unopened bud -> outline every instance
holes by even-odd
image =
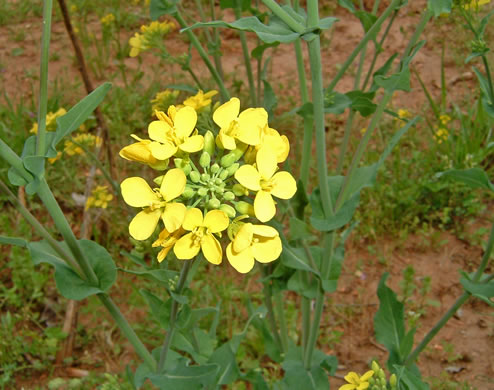
[[[204,138],[204,152],[207,152],[211,157],[214,153],[215,149],[215,141],[213,133],[209,130],[205,133]]]
[[[233,164],[227,168],[228,174],[228,176],[231,176],[239,169],[240,165],[239,163],[235,163]]]
[[[378,377],[381,379],[385,379],[386,377],[384,370],[381,367],[378,371]]]
[[[237,161],[237,159],[236,155],[232,152],[229,153],[222,157],[220,162],[222,167],[227,168],[229,167]]]
[[[182,192],[182,196],[184,199],[188,199],[192,198],[195,194],[195,190],[193,188],[189,187],[186,186],[183,193]]]
[[[227,201],[233,201],[235,198],[235,194],[233,192],[229,191],[228,191],[223,194],[223,198]]]
[[[227,179],[228,175],[228,170],[222,170],[219,175],[219,177],[222,181],[223,180]]]
[[[235,208],[240,214],[245,215],[254,216],[255,214],[254,209],[252,205],[248,203],[243,201],[240,201],[235,204]]]
[[[221,206],[221,202],[216,198],[213,198],[209,200],[208,205],[210,208],[217,209]]]
[[[229,205],[225,204],[222,204],[219,209],[224,212],[228,217],[233,218],[236,216],[236,212],[234,208]]]
[[[392,389],[395,389],[397,385],[397,378],[395,374],[392,374],[390,377],[389,381]]]
[[[248,195],[248,190],[240,184],[237,183],[236,185],[235,183],[232,189],[235,195],[238,196],[244,196]]]
[[[197,194],[202,197],[206,196],[208,192],[208,189],[203,187],[202,187],[197,190]]]
[[[376,360],[372,361],[371,367],[374,372],[375,373],[377,374],[380,368],[380,367]]]
[[[379,378],[380,386],[385,389],[386,387],[386,379],[384,378]]]
[[[155,183],[159,186],[161,186],[164,176],[165,175],[160,175],[162,176],[159,176],[153,179],[154,184]]]
[[[201,180],[204,182],[205,182],[209,181],[211,177],[210,176],[210,175],[206,173],[202,173],[200,176]]]
[[[211,174],[212,172],[213,174],[218,172],[221,168],[220,167],[217,163],[215,163],[211,166],[210,170]]]
[[[210,154],[209,153],[204,151],[201,156],[199,162],[200,166],[204,168],[208,168],[210,166],[211,158]]]
[[[191,171],[189,175],[189,176],[192,181],[192,182],[197,183],[200,181],[200,174],[196,171]]]

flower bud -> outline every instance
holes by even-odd
[[[215,149],[215,141],[213,133],[209,130],[205,133],[204,138],[204,152],[207,152],[211,157],[214,153]]]
[[[208,189],[203,187],[202,187],[197,190],[197,194],[202,197],[206,196],[208,192]]]
[[[237,161],[237,157],[236,156],[232,151],[221,158],[220,162],[222,167],[227,168],[229,167]]]
[[[221,206],[221,202],[216,198],[213,198],[209,200],[208,205],[210,208],[217,209]]]
[[[205,182],[209,181],[211,177],[210,176],[210,175],[206,173],[202,173],[200,176],[201,180],[204,182]]]
[[[219,178],[215,178],[217,179],[214,179],[214,184],[219,185],[220,185],[224,182]]]
[[[381,367],[378,371],[378,372],[377,376],[381,379],[386,379],[386,376],[384,371]]]
[[[189,175],[189,176],[192,181],[192,182],[197,183],[199,182],[201,178],[200,174],[196,171],[191,171]]]
[[[228,170],[222,170],[219,175],[219,177],[222,181],[223,180],[227,179],[228,175]]]
[[[228,174],[228,176],[231,176],[239,169],[240,165],[239,163],[235,163],[231,165],[231,166],[227,168]]]
[[[186,186],[183,193],[182,192],[182,197],[185,199],[191,199],[195,194],[195,190],[193,188],[189,187]]]
[[[397,378],[395,374],[392,374],[389,379],[390,384],[391,388],[391,389],[395,389],[397,385]]]
[[[191,168],[190,164],[185,165],[183,168],[180,169],[183,171],[185,175],[188,175],[192,170],[192,166]]]
[[[220,167],[217,163],[215,163],[211,166],[210,171],[210,172],[214,174],[218,172],[221,168]]]
[[[240,214],[244,215],[255,216],[254,207],[250,204],[246,202],[242,201],[240,201],[235,204],[235,208]]]
[[[209,153],[204,151],[201,156],[199,162],[200,166],[204,168],[208,168],[210,166],[211,158],[210,154]]]
[[[233,192],[229,191],[228,191],[223,194],[223,198],[227,201],[233,201],[235,198],[235,194]]]
[[[372,361],[371,368],[374,372],[375,373],[377,374],[378,370],[379,372],[380,367],[376,360]]]
[[[229,205],[225,204],[223,204],[218,208],[222,211],[230,218],[234,218],[236,216],[236,212],[234,208]]]
[[[162,176],[159,176],[153,179],[153,181],[156,185],[161,186],[162,180],[163,182],[164,175],[160,175]]]
[[[248,195],[248,190],[240,184],[237,183],[236,185],[235,183],[232,189],[235,195],[238,196],[244,196]]]

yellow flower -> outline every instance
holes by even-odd
[[[186,99],[183,103],[185,106],[189,106],[193,108],[198,112],[199,112],[204,108],[210,106],[211,102],[212,102],[211,98],[217,94],[218,94],[218,91],[214,90],[212,90],[204,94],[204,93],[201,89],[197,94]]]
[[[267,124],[268,116],[266,111],[262,108],[250,108],[239,114],[240,108],[240,103],[239,99],[234,97],[216,109],[213,115],[213,121],[221,128],[217,137],[218,143],[225,149],[233,150],[237,147],[235,139],[249,145],[258,145],[261,140],[261,131]]]
[[[56,156],[52,158],[48,158],[48,162],[51,164],[53,164],[58,160],[59,160],[62,155],[62,152],[60,151],[58,151]]]
[[[253,146],[249,147],[244,157],[245,162],[250,163],[256,162],[254,161],[258,151],[262,148],[266,147],[275,153],[278,163],[284,162],[288,156],[290,150],[290,146],[288,138],[284,135],[280,135],[278,131],[269,127],[266,123],[266,125],[261,132],[261,137],[260,144]]]
[[[240,228],[235,236],[234,240],[227,246],[226,251],[227,257],[231,265],[240,273],[247,273],[253,268],[256,260],[262,263],[268,263],[277,259],[281,253],[282,249],[281,241],[277,230],[272,227],[263,225],[254,225],[250,223],[244,223]]]
[[[366,131],[367,133],[367,128],[365,127],[361,129],[360,132],[362,135],[365,135]]]
[[[82,133],[84,134],[79,134],[73,137],[72,136],[72,140],[87,147],[94,147],[92,146],[100,147],[102,143],[102,138],[88,133]],[[77,154],[81,155],[84,154],[84,150],[80,147],[70,140],[66,140],[64,143],[64,152],[71,156]]]
[[[162,250],[158,254],[157,258],[158,262],[162,262],[178,240],[186,231],[181,227],[175,231],[175,232],[171,233],[164,229],[160,232],[159,237],[152,245],[154,247],[162,246]]]
[[[129,39],[129,44],[131,47],[130,54],[129,52],[130,57],[135,57],[139,55],[141,51],[144,51],[148,49],[147,44],[145,37],[141,34],[135,32],[134,36]]]
[[[474,8],[474,9],[478,9],[479,7],[490,3],[492,1],[490,0],[473,0],[469,3],[464,5],[464,9],[466,10]]]
[[[220,244],[213,234],[218,233],[226,229],[229,223],[229,218],[222,210],[210,210],[203,219],[203,212],[195,207],[187,211],[182,227],[186,230],[191,232],[178,239],[174,247],[174,252],[178,259],[186,260],[194,258],[202,250],[205,257],[210,263],[217,265],[221,263],[222,259],[222,249]]]
[[[290,173],[284,171],[275,173],[278,168],[275,154],[268,148],[261,148],[256,157],[257,167],[247,164],[240,167],[235,173],[235,177],[239,183],[248,189],[256,192],[254,203],[254,207],[256,218],[262,222],[266,222],[273,218],[276,212],[275,203],[271,195],[283,199],[290,199],[296,193],[296,182]]]
[[[170,106],[174,104],[180,92],[178,91],[172,91],[166,88],[166,90],[159,92],[155,95],[155,99],[151,100],[153,113],[155,111],[167,111]]]
[[[149,38],[154,35],[155,36],[160,36],[165,35],[171,31],[176,27],[173,23],[164,21],[165,22],[154,21],[147,25],[142,25],[140,28],[141,32],[147,37],[145,38]]]
[[[51,112],[47,113],[46,118],[46,131],[55,131],[57,127],[56,119],[66,114],[66,110],[63,108],[59,108],[55,113]],[[38,128],[38,124],[36,123],[35,122],[30,130],[31,133],[37,134]]]
[[[369,380],[374,374],[374,370],[368,370],[363,376],[359,376],[356,372],[350,372],[343,378],[349,383],[340,387],[339,390],[366,390],[369,386]]]
[[[443,114],[439,116],[439,119],[442,125],[446,125],[451,121],[451,117],[450,116],[446,114]]]
[[[113,195],[108,192],[108,188],[105,186],[96,186],[92,191],[86,202],[85,210],[86,210],[92,207],[97,208],[102,208],[106,209],[109,201],[113,200]]]
[[[135,161],[146,164],[153,168],[153,169],[162,170],[166,169],[168,165],[168,160],[162,161],[158,160],[152,155],[151,150],[149,146],[152,141],[140,139],[140,138],[133,134],[131,136],[138,141],[121,149],[119,155],[126,160]]]
[[[71,4],[70,10],[73,14],[74,13],[78,11],[77,5],[73,4],[72,6]]]
[[[440,127],[436,132],[434,136],[434,138],[438,144],[441,144],[442,142],[447,140],[449,136],[449,134],[448,129]]]
[[[151,236],[161,217],[167,231],[172,233],[179,229],[185,216],[186,208],[184,204],[171,201],[180,196],[184,192],[186,181],[186,177],[182,170],[176,168],[168,171],[164,176],[160,189],[153,190],[144,179],[137,177],[126,178],[121,184],[121,191],[125,202],[133,207],[139,207],[144,208],[133,219],[129,226],[129,232],[132,237],[137,240],[145,240]]]
[[[411,114],[408,110],[404,109],[399,109],[398,112],[399,119],[406,119],[411,118],[412,115]]]
[[[108,14],[104,16],[100,19],[101,23],[105,26],[108,26],[112,24],[115,20],[115,16],[111,13]]]
[[[179,149],[184,152],[189,153],[193,153],[202,150],[204,146],[204,136],[193,133],[197,120],[197,112],[191,107],[184,107],[177,110],[175,106],[170,106],[167,115],[162,112],[156,112],[159,120],[151,122],[148,128],[148,132],[149,136],[152,141],[149,145],[153,157],[159,160],[166,160],[175,154]]]

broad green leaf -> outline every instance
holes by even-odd
[[[295,217],[290,217],[290,239],[293,240],[297,240],[304,239],[308,238],[312,236],[312,234],[308,225],[303,221]]]
[[[344,8],[346,8],[349,12],[353,13],[352,14],[356,12],[356,10],[354,4],[352,0],[338,0],[338,4]]]
[[[197,389],[198,390],[213,383],[217,372],[220,367],[216,364],[212,364],[193,366],[188,366],[184,364],[179,364],[177,367],[162,374],[152,374],[148,376],[152,383],[160,389],[165,390],[193,390]]]
[[[460,281],[466,291],[488,304],[492,307],[494,307],[494,280],[487,282],[480,281],[476,282],[470,279],[466,273],[462,273],[463,276]]]
[[[443,172],[437,174],[437,177],[444,178],[449,178],[463,183],[473,189],[480,188],[490,190],[494,190],[494,185],[491,183],[487,174],[483,169],[479,168],[471,168],[463,170],[454,169]]]
[[[352,91],[345,94],[348,98],[352,99],[351,100],[351,108],[356,111],[357,111],[364,117],[370,116],[376,111],[377,105],[371,101],[373,100],[375,94],[372,92]]]
[[[64,115],[56,119],[57,125],[57,129],[54,137],[51,143],[51,147],[54,148],[62,139],[70,134],[78,128],[89,116],[103,100],[111,87],[111,83],[106,82],[97,88],[74,106]]]
[[[160,16],[167,15],[172,15],[177,13],[177,5],[179,2],[179,0],[151,0],[150,5],[150,16],[151,20],[157,20]]]
[[[248,382],[253,386],[253,390],[269,390],[271,389],[266,382],[263,377],[262,373],[255,369],[252,369],[245,374],[241,376],[241,379]]]
[[[373,77],[373,81],[372,85],[370,89],[371,92],[375,92],[380,87],[375,83],[375,78],[378,76],[384,76],[388,73],[392,66],[394,61],[398,55],[399,54],[395,53],[386,61],[384,65],[374,72]]]
[[[144,289],[139,290],[139,292],[145,299],[149,306],[152,314],[155,320],[160,324],[163,329],[167,329],[169,324],[170,313],[172,300],[168,299],[166,302],[164,301],[153,293]]]
[[[411,90],[410,83],[410,71],[408,66],[401,71],[392,75],[387,77],[385,76],[377,76],[373,79],[376,85],[384,88],[388,92],[392,92],[398,90],[409,92]]]
[[[279,45],[280,44],[276,42],[274,43],[267,44],[265,43],[260,45],[254,48],[251,52],[251,57],[258,60],[262,59],[262,57],[264,53],[267,49],[275,47]]]
[[[42,180],[44,176],[45,164],[45,156],[28,156],[23,158],[23,164],[26,169],[32,174],[34,179],[28,183],[25,188],[27,194],[32,195],[36,193]]]
[[[452,5],[453,0],[428,0],[428,9],[433,12],[434,16],[437,17],[441,15],[447,13],[451,13]]]
[[[423,382],[419,374],[415,373],[411,369],[404,366],[398,365],[394,365],[393,370],[397,376],[397,388],[401,390],[430,390],[429,385]]]
[[[311,272],[317,275],[319,274],[317,270],[314,270],[308,263],[304,250],[301,248],[296,248],[292,247],[287,243],[283,243],[283,249],[282,253],[281,258],[282,263],[287,267]]]
[[[289,201],[294,210],[295,214],[299,219],[303,218],[304,214],[305,207],[310,203],[307,197],[307,193],[303,184],[300,178],[297,182],[297,190],[294,196]]]
[[[201,365],[206,363],[213,352],[216,341],[216,337],[212,338],[205,331],[195,327],[187,332],[181,330],[174,333],[172,344],[173,349],[184,352],[190,355],[195,363]]]
[[[364,11],[356,11],[355,14],[359,19],[361,22],[364,29],[365,33],[367,33],[377,20],[377,16],[371,13]],[[371,39],[375,39],[375,35],[374,37]],[[377,32],[376,30],[376,34],[377,36]]]
[[[330,113],[339,115],[343,113],[346,109],[352,105],[352,99],[346,95],[334,91],[329,93],[326,92],[324,98],[324,109],[325,113]]]
[[[302,296],[310,299],[314,299],[317,297],[318,289],[318,284],[314,280],[310,280],[307,275],[300,272],[295,272],[288,281],[287,285],[287,289],[295,292]]]
[[[342,206],[334,215],[324,219],[316,218],[313,215],[310,219],[312,226],[316,229],[320,231],[328,232],[336,230],[342,227],[351,221],[352,218],[359,203],[360,197],[360,192],[356,192],[349,200],[345,202]]]

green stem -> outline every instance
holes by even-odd
[[[169,326],[162,349],[160,354],[160,358],[158,366],[158,373],[162,372],[166,363],[167,355],[171,345],[171,341],[173,337],[175,330],[175,323],[178,315],[179,303],[175,299],[171,298],[173,300],[171,306]],[[180,295],[185,286],[190,268],[192,264],[193,260],[185,260],[183,265],[181,271],[178,283],[176,288],[175,293]]]
[[[288,334],[284,312],[282,290],[274,294],[275,308],[277,314],[277,318],[279,319],[281,339],[282,351],[284,352],[288,350]]]
[[[195,34],[190,30],[186,30],[186,33],[191,43],[195,48],[198,52],[217,84],[223,101],[229,100],[230,96],[218,72],[211,62],[206,52],[199,41]],[[187,25],[181,14],[177,12],[174,16],[177,21],[182,28],[186,28]]]
[[[347,151],[350,139],[352,129],[353,125],[353,121],[356,113],[354,109],[350,109],[349,116],[345,125],[344,135],[341,147],[340,147],[337,165],[336,174],[339,175],[342,173],[345,160],[345,156]]]
[[[220,37],[219,33],[219,29],[215,27],[213,27],[214,43],[215,49],[213,53],[213,56],[215,64],[216,69],[221,79],[223,80],[223,72],[221,58],[221,51],[219,50],[221,45]],[[210,0],[211,16],[212,20],[216,20],[215,11],[215,2],[214,0]]]
[[[403,62],[410,54],[417,41],[418,40],[430,19],[432,18],[433,14],[428,8],[422,15],[421,19],[418,24],[415,31],[410,40],[403,54],[401,60],[402,65],[404,63]]]
[[[440,330],[449,320],[464,303],[468,300],[471,295],[469,292],[465,291],[444,315],[424,337],[417,347],[407,357],[404,364],[407,366],[413,363],[428,344]],[[478,282],[487,266],[494,246],[494,225],[493,223],[488,242],[480,264],[472,279],[474,282]]]
[[[46,152],[46,130],[47,98],[48,71],[49,55],[49,49],[51,29],[52,7],[53,3],[52,0],[45,0],[43,8],[43,28],[41,44],[40,84],[39,98],[38,121],[37,141],[36,148],[36,154],[39,156],[44,156]]]
[[[196,83],[199,89],[204,91],[204,88],[202,84],[198,78],[195,73],[190,66],[187,66],[186,69],[189,73],[193,79],[195,83]]]
[[[25,180],[29,182],[33,180],[33,176],[25,169],[21,158],[0,138],[0,157],[4,159],[9,165],[13,167],[16,172]]]
[[[265,268],[265,266],[261,265],[261,271],[263,278],[263,290],[264,302],[266,306],[267,310],[267,317],[269,325],[270,325],[272,334],[273,334],[274,340],[280,351],[283,351],[283,345],[277,328],[275,315],[272,303],[272,290],[270,280],[266,280],[270,273]]]
[[[299,23],[294,19],[282,8],[273,0],[262,0],[263,3],[278,17],[285,23],[294,31],[300,34],[305,31],[305,27]]]
[[[490,96],[489,97],[491,102],[494,102],[494,87],[492,81],[490,69],[489,64],[485,55],[482,55],[482,59],[484,66],[489,87],[489,92]]]

